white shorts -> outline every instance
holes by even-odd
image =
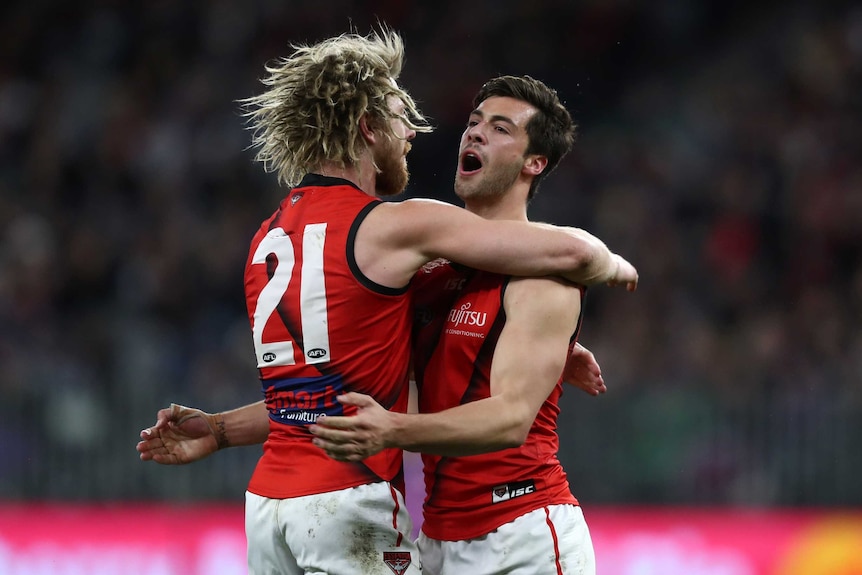
[[[425,575],[492,575],[496,574],[525,575],[595,575],[596,569],[594,551],[589,531],[580,507],[566,504],[540,508],[517,518],[486,535],[475,539],[459,541],[443,541],[429,538],[421,532],[418,539]]]
[[[412,523],[401,494],[387,482],[378,482],[343,490],[287,499],[270,499],[246,492],[245,524],[248,547],[248,567],[250,575],[417,575],[422,573],[417,545],[410,538]]]

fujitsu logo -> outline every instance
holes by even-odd
[[[487,312],[471,311],[472,303],[468,302],[463,304],[459,308],[450,310],[448,317],[448,322],[456,327],[461,326],[474,326],[481,327],[485,325],[487,318]]]

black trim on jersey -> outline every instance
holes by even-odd
[[[449,260],[447,260],[450,266],[457,271],[465,275],[465,277],[469,275],[468,280],[469,282],[469,277],[471,277],[480,270],[463,264]]]
[[[409,283],[401,288],[395,288],[384,286],[373,281],[363,274],[356,263],[355,254],[355,238],[359,227],[371,210],[384,202],[378,200],[374,200],[367,205],[361,210],[352,223],[348,234],[346,246],[346,257],[349,268],[356,279],[364,286],[373,291],[384,295],[395,296],[405,294],[409,288]]]
[[[570,346],[577,342],[581,328],[584,316],[585,302],[587,291],[587,287],[582,285],[576,284],[576,286],[579,290],[581,295],[580,300],[580,312],[576,324],[575,330],[570,339]]]
[[[307,173],[302,179],[298,185],[294,187],[291,191],[299,188],[310,187],[317,187],[340,186],[346,185],[362,191],[352,182],[342,178],[327,176],[315,173]]]
[[[297,190],[308,187],[348,186],[361,191],[353,182],[342,178],[332,177],[314,173],[308,173],[302,179],[298,185],[291,188],[285,197],[287,198]],[[283,202],[282,202],[272,217],[271,216],[269,231],[278,225],[282,210]]]
[[[479,382],[482,378],[482,367],[486,363],[490,374],[490,367],[498,340],[506,321],[506,315],[503,303],[503,298],[511,276],[505,276],[500,292],[500,309],[477,355],[469,381],[458,405],[463,405],[470,402],[485,399],[477,394],[479,387]],[[423,454],[423,458],[428,457],[437,457],[434,481],[426,495],[426,501],[432,501],[435,495],[439,477],[442,473],[443,469],[460,457],[454,456],[432,456]]]
[[[483,377],[483,370],[486,366],[490,378],[490,365],[493,360],[496,346],[507,319],[503,302],[506,290],[512,276],[504,276],[500,290],[500,307],[495,319],[477,355],[469,382],[460,401],[460,405],[481,399],[478,395],[479,383]]]
[[[414,356],[413,362],[414,366],[421,366],[423,371],[431,363],[442,337],[446,324],[445,317],[460,295],[460,291],[452,290],[444,307],[441,303],[444,292],[439,289],[439,282],[435,282],[432,288],[438,291],[432,306],[435,311],[442,310],[444,319],[438,322],[433,337],[429,336],[425,340],[434,342],[422,348],[421,358],[416,349],[412,347]],[[479,271],[479,270],[446,259],[447,265],[461,274],[453,278],[463,281],[466,286]],[[412,333],[415,342],[420,331],[430,329],[418,323],[418,313],[428,310],[417,308],[414,301],[414,315]],[[414,373],[418,391],[421,391],[424,380],[424,373]],[[420,290],[431,290],[431,287],[423,286]]]

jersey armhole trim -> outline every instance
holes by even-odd
[[[354,220],[349,231],[346,244],[346,257],[350,271],[358,282],[370,290],[383,295],[392,296],[397,296],[406,293],[410,287],[410,283],[401,288],[393,288],[376,283],[363,274],[359,268],[355,258],[355,240],[358,229],[361,224],[370,212],[373,209],[382,203],[380,200],[373,200],[361,210]]]

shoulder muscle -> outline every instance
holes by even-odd
[[[540,329],[555,327],[560,330],[572,332],[575,328],[581,309],[581,290],[573,284],[555,277],[543,277],[539,278],[511,278],[504,296],[504,307],[508,320],[516,320],[519,325],[533,325]]]

